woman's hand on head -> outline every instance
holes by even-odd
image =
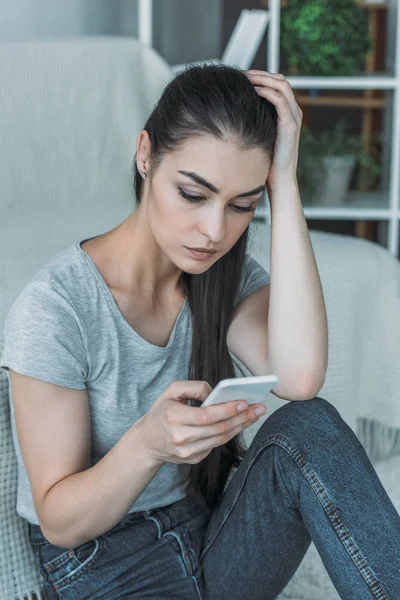
[[[288,178],[296,179],[298,156],[298,150],[303,113],[296,101],[292,88],[283,74],[275,74],[260,70],[251,69],[243,72],[249,79],[258,95],[268,100],[276,107],[278,119],[277,124],[277,132],[272,165],[266,183],[269,189],[280,182],[287,182]]]
[[[224,444],[260,418],[255,413],[255,409],[258,405],[250,405],[242,412],[237,411],[237,405],[243,402],[234,401],[203,407],[192,407],[182,403],[188,399],[195,399],[204,401],[212,390],[211,386],[205,381],[187,380],[176,380],[171,383],[155,401],[146,414],[141,417],[133,426],[139,428],[142,441],[156,462],[187,463],[194,464],[200,462],[210,453],[213,448]]]

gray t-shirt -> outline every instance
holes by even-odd
[[[80,246],[86,239],[77,242],[57,254],[36,273],[16,299],[6,317],[4,333],[5,343],[0,362],[0,368],[11,369],[34,378],[72,389],[87,389],[89,402],[92,433],[92,465],[96,464],[116,443],[132,424],[147,412],[154,401],[172,381],[188,378],[192,331],[191,315],[187,299],[183,304],[166,347],[156,346],[142,338],[123,317],[108,287],[92,259]],[[127,512],[142,511],[170,504],[183,498],[190,465],[165,462]],[[39,524],[33,501],[29,479],[21,455],[16,430],[11,391],[9,384],[12,432],[18,463],[17,513],[32,523]],[[244,274],[235,304],[252,292],[269,283],[269,274],[248,254]]]

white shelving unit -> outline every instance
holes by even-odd
[[[389,9],[391,17],[392,31],[391,47],[393,58],[387,61],[387,68],[391,68],[393,75],[381,75],[358,77],[330,77],[286,76],[293,89],[347,89],[356,90],[371,89],[384,90],[391,94],[391,109],[387,108],[387,120],[390,125],[385,128],[390,138],[390,160],[388,172],[388,190],[362,193],[349,193],[346,204],[340,207],[310,206],[303,202],[305,218],[312,219],[378,220],[388,222],[387,248],[395,257],[399,255],[400,191],[400,12],[398,0],[392,0]],[[280,26],[281,4],[280,0],[269,0],[268,7],[270,14],[267,45],[267,72],[280,73]],[[270,221],[269,202],[266,207],[256,211],[256,217]]]

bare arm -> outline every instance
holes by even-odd
[[[59,482],[47,492],[43,500],[42,507],[45,528],[44,533],[51,543],[65,547],[74,547],[107,531],[119,522],[156,474],[161,465],[151,461],[150,455],[146,455],[138,434],[138,430],[134,424],[96,465],[82,472],[73,474]]]
[[[270,273],[271,279],[268,320],[267,353],[271,372],[285,374],[298,382],[309,398],[314,397],[323,386],[328,365],[328,327],[326,309],[321,282],[300,197],[297,180],[288,178],[284,183],[277,183],[272,187],[268,185],[268,193],[271,209],[271,236]],[[290,243],[283,242],[290,239]]]
[[[29,476],[36,511],[42,531],[50,542],[62,547],[74,547],[107,531],[120,521],[160,468],[162,463],[153,460],[141,441],[137,425],[140,420],[132,426],[96,465],[90,467],[91,445],[91,432],[88,399],[86,390],[75,390],[44,382],[18,373],[10,369],[10,377],[18,437],[22,456]]]

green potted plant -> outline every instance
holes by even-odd
[[[367,137],[360,135],[352,135],[346,132],[346,120],[342,118],[337,121],[333,130],[325,130],[315,134],[306,126],[302,125],[299,148],[299,155],[297,175],[300,189],[305,200],[313,202],[320,206],[343,205],[348,191],[351,177],[357,162],[362,167],[367,168],[371,182],[381,173],[381,167],[379,161],[373,156],[362,150]],[[376,144],[381,142],[381,134],[375,134],[368,137],[372,147],[376,150]]]
[[[342,76],[353,75],[358,71],[363,70],[367,54],[373,49],[373,43],[368,24],[368,16],[366,10],[354,0],[289,0],[287,7],[282,11],[281,20],[281,53],[290,73],[298,73],[315,76]]]

